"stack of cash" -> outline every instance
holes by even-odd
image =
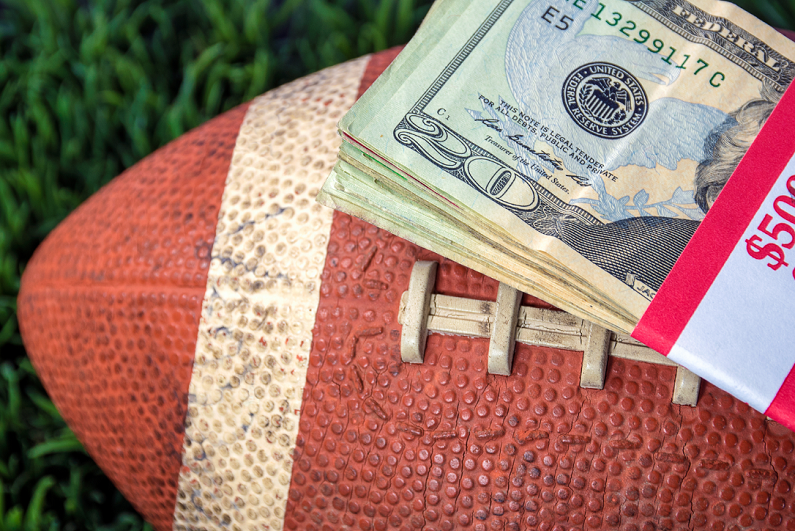
[[[795,43],[732,4],[709,0],[439,0],[414,39],[338,125],[344,141],[336,167],[322,189],[319,200],[614,331],[631,332],[795,74]]]

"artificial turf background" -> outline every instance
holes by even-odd
[[[432,0],[0,0],[0,531],[48,529],[81,530],[150,530],[88,457],[43,390],[25,354],[17,328],[15,309],[20,276],[35,247],[69,212],[109,180],[157,148],[208,119],[285,82],[348,59],[407,42],[426,12]],[[795,30],[795,0],[742,0],[735,2],[772,25]]]

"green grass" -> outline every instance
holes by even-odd
[[[336,63],[408,41],[429,6],[431,0],[170,0],[158,1],[106,0],[1,0],[0,5],[0,531],[48,529],[132,530],[149,529],[88,457],[43,390],[22,347],[15,316],[15,301],[21,274],[35,247],[68,213],[110,179],[157,148],[208,119],[279,84]],[[775,26],[795,27],[795,1],[763,2],[746,0],[738,3]]]

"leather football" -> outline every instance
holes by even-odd
[[[365,222],[319,205],[314,199],[334,163],[340,145],[335,124],[398,53],[392,50],[327,69],[283,86],[201,125],[130,168],[83,204],[46,238],[25,271],[17,307],[23,339],[34,365],[52,399],[93,458],[148,521],[159,530],[531,530],[795,529],[795,435],[707,382],[683,389],[686,372],[606,335],[607,361],[597,385],[582,387],[587,372],[588,326],[526,294],[521,299],[523,323],[538,315],[540,324],[515,344],[509,376],[489,370],[488,318],[500,291],[499,283]],[[429,330],[420,363],[404,363],[401,350],[410,318]],[[435,262],[423,311],[410,315],[414,272]],[[462,324],[468,311],[480,325]],[[621,345],[640,354],[620,355]]]

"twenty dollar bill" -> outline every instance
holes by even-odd
[[[795,74],[795,44],[732,4],[708,0],[441,0],[414,40],[339,125],[346,144],[334,176],[324,188],[320,201],[366,218],[488,274],[539,295],[573,313],[617,330],[631,331]]]

